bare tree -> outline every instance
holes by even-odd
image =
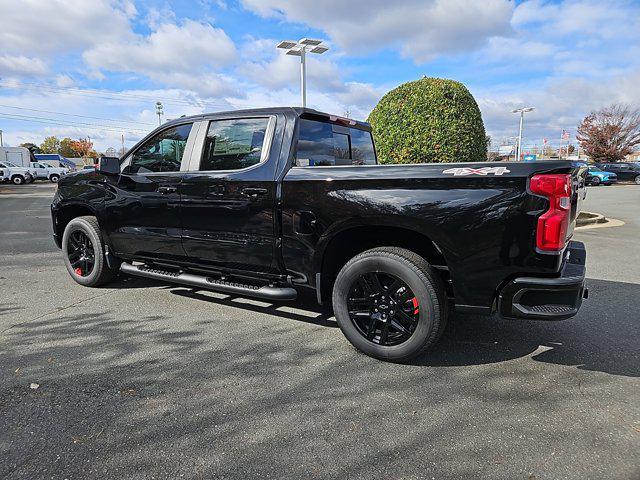
[[[597,161],[610,162],[620,161],[633,152],[640,144],[640,109],[621,104],[615,104],[593,112],[586,116],[578,128],[577,138],[580,143],[582,149],[588,156]]]

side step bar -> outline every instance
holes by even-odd
[[[163,281],[186,285],[219,292],[276,301],[282,301],[295,300],[297,296],[297,292],[293,287],[258,286],[242,284],[212,278],[203,276],[180,272],[172,272],[153,268],[143,265],[132,265],[123,261],[119,269],[124,273],[153,279]]]

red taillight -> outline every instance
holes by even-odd
[[[530,189],[534,193],[548,198],[550,204],[548,210],[538,218],[536,237],[536,245],[539,250],[546,251],[559,251],[565,247],[567,231],[570,220],[571,175],[567,174],[537,174],[530,179]]]

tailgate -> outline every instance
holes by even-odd
[[[587,191],[586,188],[586,179],[587,167],[581,167],[574,167],[571,172],[572,180],[571,212],[570,223],[567,229],[567,241],[572,237],[578,216],[582,209],[582,205],[586,196]]]

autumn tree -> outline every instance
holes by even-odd
[[[59,154],[64,157],[73,158],[78,156],[72,147],[73,140],[71,138],[65,137],[60,142]]]
[[[98,157],[96,153],[93,149],[93,143],[87,139],[79,139],[71,141],[71,147],[74,152],[80,157],[94,157],[92,158]]]
[[[60,140],[55,136],[46,137],[40,146],[40,152],[47,154],[58,154],[60,150]]]
[[[633,152],[640,144],[640,109],[631,107],[630,105],[616,104],[592,112],[586,116],[578,128],[577,138],[583,151],[594,160],[604,162],[613,162],[620,161]]]

